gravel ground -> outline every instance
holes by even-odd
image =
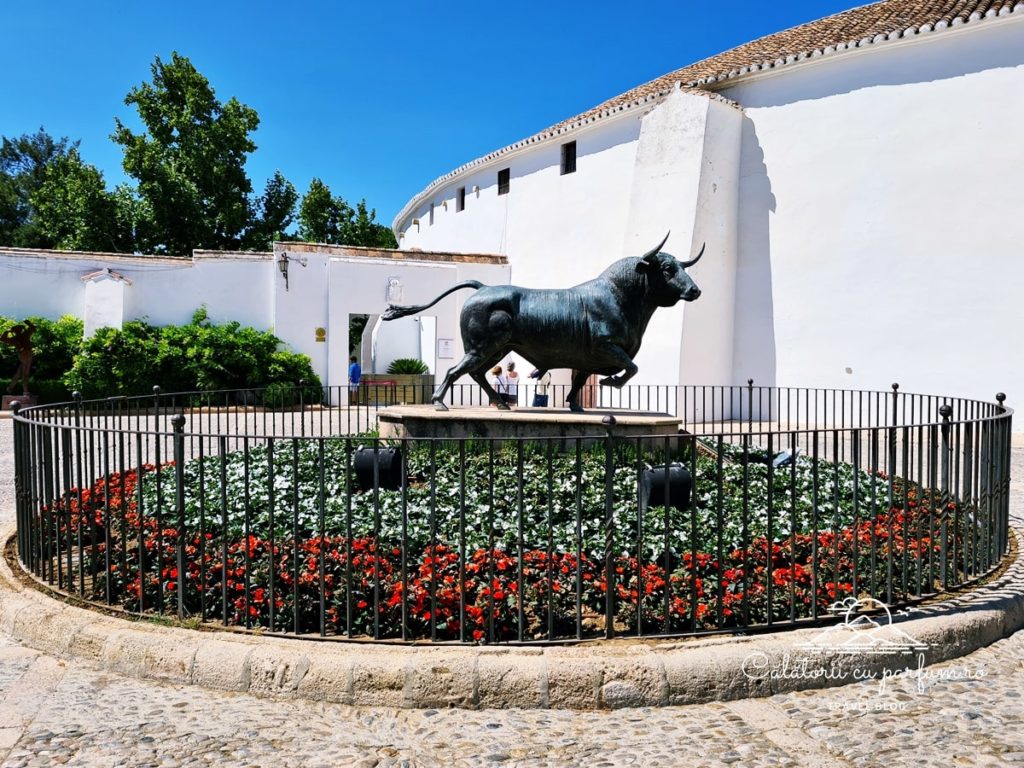
[[[3,766],[382,766],[689,766],[1024,766],[1024,631],[956,661],[928,669],[936,674],[923,681],[906,676],[885,682],[868,681],[839,688],[721,704],[605,712],[493,710],[407,710],[349,707],[298,701],[281,701],[131,679],[48,657],[0,636],[0,760]],[[12,520],[10,421],[0,420],[0,521]],[[1024,507],[1024,484],[1015,480],[1012,491],[1017,527]],[[1015,478],[1024,476],[1024,448],[1013,452]],[[963,680],[964,670],[980,670],[984,676]]]

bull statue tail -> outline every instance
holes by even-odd
[[[385,311],[381,316],[384,321],[388,321],[416,314],[425,310],[433,306],[450,294],[461,289],[470,288],[477,290],[483,287],[483,284],[475,280],[467,280],[455,285],[438,296],[433,300],[427,304],[411,306],[389,305]]]

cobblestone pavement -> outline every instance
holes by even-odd
[[[835,689],[788,694],[767,699],[671,708],[590,712],[499,710],[402,710],[262,699],[244,695],[136,680],[47,657],[0,635],[0,760],[3,766],[438,766],[759,766],[1024,766],[1024,631],[956,661],[929,668],[927,676],[863,682]],[[9,486],[9,422],[0,421],[0,494]],[[1024,484],[1014,483],[1014,509],[1024,509]],[[1024,449],[1014,450],[1015,477],[1024,472]],[[10,519],[10,509],[0,495],[0,519]]]

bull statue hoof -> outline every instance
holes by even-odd
[[[448,407],[445,405],[443,401],[439,400],[433,400],[434,404],[435,410],[440,411],[449,411]]]
[[[570,412],[575,413],[584,413],[585,411],[583,407],[577,403],[573,402],[569,402],[569,408]]]
[[[614,376],[610,376],[599,380],[599,385],[607,387],[621,388],[625,382],[625,378]]]

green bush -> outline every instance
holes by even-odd
[[[389,374],[427,374],[430,368],[421,360],[414,358],[397,358],[390,363],[386,372]]]
[[[158,328],[142,321],[126,322],[122,330],[108,328],[100,329],[84,343],[64,381],[70,389],[78,389],[86,399],[114,395],[140,395],[150,393],[154,385],[159,385],[165,392],[231,389],[256,389],[275,383],[293,384],[305,379],[311,392],[318,393],[321,385],[307,356],[278,349],[281,342],[273,334],[242,326],[235,321],[221,326],[210,323],[205,310],[200,308],[188,325]],[[319,394],[309,401],[319,401]]]
[[[270,409],[289,408],[297,406],[301,403],[305,405],[322,403],[323,395],[322,388],[317,385],[307,384],[302,387],[290,383],[276,382],[267,386],[263,392],[262,399],[263,406]]]

